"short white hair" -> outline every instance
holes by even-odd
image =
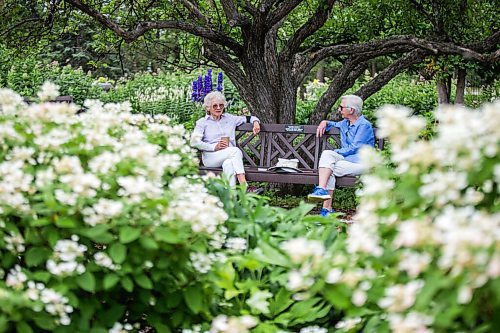
[[[356,115],[360,116],[362,113],[363,101],[359,96],[353,95],[345,95],[341,97],[341,100],[344,100],[344,106],[346,107],[353,108]]]
[[[209,111],[211,106],[214,99],[218,99],[223,101],[224,107],[227,107],[227,102],[225,96],[219,91],[213,91],[209,93],[204,97],[204,99],[203,106],[207,112]]]

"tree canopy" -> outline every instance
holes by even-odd
[[[401,72],[421,62],[428,56],[439,57],[454,55],[489,67],[500,60],[500,19],[495,0],[467,1],[443,0],[398,0],[387,2],[368,0],[337,1],[333,0],[193,0],[172,1],[58,0],[37,2],[25,0],[25,7],[17,1],[17,21],[12,19],[10,33],[21,30],[23,22],[36,22],[46,30],[59,22],[69,22],[87,17],[104,27],[106,34],[111,33],[128,43],[151,37],[160,40],[166,33],[181,37],[192,36],[200,42],[203,58],[221,68],[234,84],[252,112],[266,122],[290,123],[294,121],[298,87],[320,62],[327,60],[336,61],[338,67],[327,89],[314,110],[309,122],[315,123],[326,116],[339,97],[351,87],[373,59],[384,58],[387,67],[355,93],[365,99]],[[12,1],[6,0],[6,7]]]

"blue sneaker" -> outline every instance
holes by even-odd
[[[316,186],[312,193],[308,195],[308,199],[313,200],[320,200],[318,201],[330,199],[330,196],[327,190],[320,187]]]
[[[330,214],[336,212],[333,209],[329,210],[325,208],[321,208],[320,212],[320,216],[325,217],[326,217]]]

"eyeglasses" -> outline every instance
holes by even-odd
[[[349,109],[352,107],[339,106],[337,110],[340,112],[343,110],[341,109]]]
[[[223,108],[226,106],[223,104],[214,104],[213,103],[212,108],[216,109],[217,108]]]

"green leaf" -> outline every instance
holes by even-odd
[[[292,293],[288,291],[284,288],[280,288],[280,289],[276,295],[274,301],[271,302],[269,306],[270,312],[271,315],[274,316],[280,313],[289,307],[293,302],[291,298]]]
[[[87,271],[81,275],[77,276],[76,281],[79,286],[83,289],[90,292],[94,292],[95,290],[96,283],[94,275],[91,272]]]
[[[25,322],[23,321],[16,323],[16,329],[18,333],[32,333],[33,331],[29,325]]]
[[[38,327],[39,327],[45,330],[51,331],[56,328],[56,325],[54,319],[50,315],[42,313],[41,313],[34,315],[34,321]]]
[[[124,289],[129,292],[132,292],[134,288],[134,286],[133,282],[130,277],[126,276],[124,276],[120,281],[121,284]]]
[[[31,247],[26,253],[25,259],[26,261],[27,266],[32,267],[40,264],[47,260],[51,253],[48,249],[40,247]]]
[[[155,231],[154,235],[157,240],[165,242],[171,244],[176,244],[181,242],[183,240],[179,236],[177,232],[171,229],[163,227],[158,227]]]
[[[120,243],[115,243],[110,247],[109,252],[109,254],[111,258],[114,262],[119,264],[123,263],[126,257],[126,254],[127,250],[126,246]]]
[[[129,243],[135,241],[141,234],[141,229],[126,226],[121,229],[119,234],[119,238],[122,243]]]
[[[98,225],[96,226],[91,228],[85,229],[79,231],[80,234],[87,237],[93,241],[99,243],[106,244],[114,240],[114,238],[112,234],[108,232],[109,226],[107,225]]]
[[[192,312],[196,314],[200,312],[202,308],[203,303],[202,300],[202,293],[199,292],[200,288],[198,287],[193,286],[188,288],[184,291],[184,299],[187,305]]]
[[[149,237],[141,237],[139,240],[140,244],[146,249],[151,250],[157,250],[159,247],[156,241],[153,239]]]
[[[290,262],[288,258],[278,250],[265,242],[261,241],[258,246],[262,253],[254,252],[253,254],[257,259],[266,263],[279,266],[288,267],[290,266]]]
[[[42,218],[38,219],[34,219],[30,221],[30,226],[34,227],[38,227],[48,225],[51,223],[50,219],[46,218]]]
[[[151,281],[147,275],[143,274],[142,274],[135,277],[135,280],[139,286],[145,289],[152,289],[153,287],[152,281]]]
[[[67,217],[59,217],[55,219],[55,223],[58,227],[63,228],[73,228],[77,226],[77,224],[75,220],[71,218]]]
[[[111,273],[105,275],[103,282],[103,287],[106,291],[107,290],[113,287],[117,284],[120,279],[120,278],[117,274]]]

